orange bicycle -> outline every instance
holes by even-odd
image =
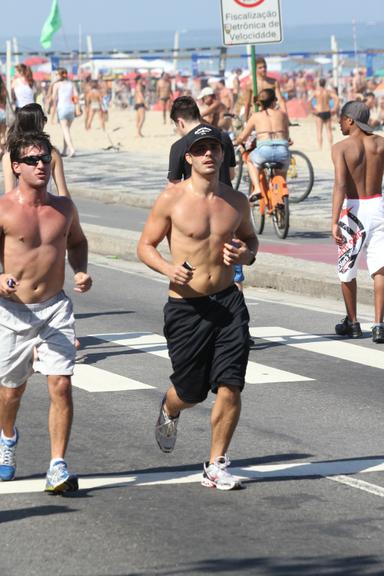
[[[264,228],[266,215],[271,216],[275,232],[279,238],[283,239],[287,236],[289,228],[289,197],[287,184],[284,177],[275,172],[283,167],[280,163],[270,162],[272,163],[265,163],[260,173],[260,194],[254,195],[252,183],[250,180],[249,197],[255,196],[255,200],[251,204],[251,208],[255,229],[257,234],[262,234]]]

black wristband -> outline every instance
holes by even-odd
[[[248,264],[248,266],[249,266],[253,265],[256,259],[256,257],[255,253],[251,250],[249,248],[250,255],[251,253],[251,258]]]

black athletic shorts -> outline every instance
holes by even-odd
[[[186,403],[201,403],[207,397],[209,390],[216,393],[219,385],[236,386],[243,390],[249,351],[249,314],[242,293],[233,285],[213,295],[188,299],[170,298],[164,308],[164,331],[172,364],[173,373],[170,377],[178,395]]]

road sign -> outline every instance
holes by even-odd
[[[275,43],[281,42],[283,38],[281,21],[280,0],[221,0],[222,29],[223,39],[223,44],[228,46],[254,44]]]

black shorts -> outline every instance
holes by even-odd
[[[325,112],[317,112],[316,115],[324,122],[328,121],[331,117],[331,112],[327,111],[323,111]]]
[[[164,308],[164,331],[174,372],[170,377],[179,398],[188,403],[202,402],[207,397],[209,390],[216,393],[219,385],[236,386],[243,390],[249,351],[249,314],[242,294],[234,285],[213,295],[188,299],[169,298]]]

